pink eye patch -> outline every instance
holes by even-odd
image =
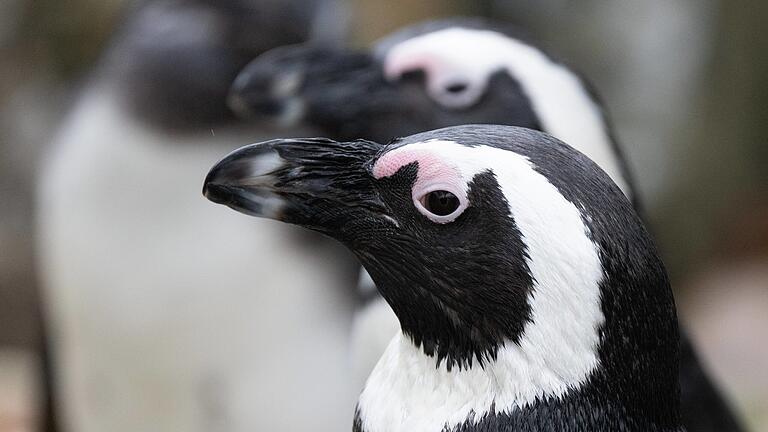
[[[385,75],[389,80],[393,80],[397,79],[405,73],[411,71],[423,70],[429,78],[440,67],[438,59],[426,53],[402,53],[396,52],[389,55],[386,60],[384,67]]]
[[[422,195],[433,190],[448,190],[457,195],[462,197],[466,195],[466,184],[461,175],[459,169],[428,150],[422,149],[410,149],[406,147],[401,147],[385,154],[376,161],[372,170],[375,178],[379,179],[393,175],[403,167],[414,162],[418,162],[418,170],[417,179],[413,187],[414,199],[418,200]]]
[[[380,157],[373,166],[373,176],[378,179],[393,175],[404,166],[414,162],[418,162],[420,171],[427,166],[437,164],[438,160],[435,156],[426,151],[420,150],[409,150],[405,148],[400,148],[387,153]]]
[[[379,158],[374,164],[372,171],[375,178],[379,179],[392,176],[405,166],[414,163],[418,163],[418,171],[416,180],[411,191],[413,203],[417,210],[434,222],[442,224],[451,222],[467,208],[466,183],[458,166],[445,160],[429,149],[419,148],[414,148],[409,145],[390,151]],[[426,203],[430,194],[438,191],[448,192],[458,200],[459,204],[454,212],[447,215],[438,215],[431,211]]]
[[[445,183],[452,184],[461,178],[459,171],[455,168],[449,166],[431,152],[426,150],[416,149],[400,148],[385,154],[377,160],[373,167],[373,176],[378,179],[393,175],[403,167],[417,161],[419,169],[417,179],[417,184],[425,182],[432,183]]]

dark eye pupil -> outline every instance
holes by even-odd
[[[449,93],[454,93],[452,94],[460,93],[466,90],[468,86],[464,83],[454,83],[447,86],[446,89]]]
[[[449,191],[439,190],[428,193],[425,203],[426,209],[432,213],[439,216],[445,216],[454,212],[459,206],[459,201],[457,197]]]

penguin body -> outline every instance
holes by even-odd
[[[54,351],[57,402],[64,431],[166,431],[337,430],[349,424],[352,415],[342,410],[352,398],[344,358],[352,302],[344,286],[354,282],[354,266],[339,264],[350,259],[343,250],[291,228],[285,229],[213,209],[199,195],[199,175],[220,155],[244,140],[270,136],[263,127],[240,124],[226,107],[225,98],[230,83],[245,61],[277,40],[242,41],[256,24],[272,16],[267,3],[186,1],[147,2],[133,12],[61,130],[42,173],[38,212],[41,265]],[[253,281],[249,273],[263,265],[274,271]],[[298,42],[302,34],[283,33],[282,43]],[[292,416],[275,415],[288,405],[293,405]]]
[[[356,408],[355,431],[581,431],[585,430],[680,431],[677,326],[674,302],[664,268],[644,227],[620,189],[591,160],[546,134],[509,126],[469,125],[416,134],[385,146],[365,141],[338,143],[329,140],[289,139],[250,145],[230,154],[209,171],[204,192],[209,199],[243,212],[308,227],[336,238],[356,253],[402,325],[367,381]]]

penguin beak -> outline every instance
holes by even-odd
[[[252,61],[238,74],[230,89],[227,102],[229,107],[240,117],[248,119],[263,117],[274,119],[281,125],[285,127],[295,125],[303,119],[304,113],[304,105],[302,100],[299,96],[308,64],[313,57],[308,55],[310,48],[302,45],[278,47],[263,54]]]
[[[205,179],[203,194],[210,200],[249,215],[274,219],[331,234],[347,225],[349,220],[384,212],[384,207],[373,185],[374,179],[370,172],[371,163],[381,148],[379,144],[368,141],[338,142],[321,138],[309,139],[280,139],[245,146],[229,154],[212,168]]]
[[[204,196],[215,203],[221,204],[248,215],[279,219],[286,201],[277,193],[275,186],[277,182],[276,173],[286,166],[285,162],[273,146],[280,141],[271,141],[243,147],[229,154],[209,171],[204,183],[203,192]]]
[[[231,87],[228,98],[228,104],[235,113],[244,118],[266,117],[276,120],[282,127],[291,126],[316,115],[324,116],[333,115],[336,110],[349,111],[361,95],[369,94],[371,90],[386,84],[379,70],[379,66],[371,56],[362,52],[339,50],[307,44],[276,48],[256,58],[241,71]]]
[[[276,119],[280,125],[287,127],[297,124],[303,119],[304,113],[303,102],[298,96],[303,74],[297,70],[286,70],[272,71],[274,66],[265,61],[266,65],[262,63],[251,64],[237,76],[228,94],[227,103],[230,109],[242,118],[251,119],[262,117]]]

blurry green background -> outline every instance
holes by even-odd
[[[768,28],[768,2],[757,0],[647,0],[643,2],[587,0],[514,0],[502,1],[442,0],[350,0],[352,44],[362,46],[405,24],[423,19],[453,15],[486,15],[516,24],[588,77],[602,95],[639,184],[652,227],[672,277],[683,322],[689,326],[707,363],[754,430],[768,431]],[[0,0],[0,432],[32,430],[40,396],[38,385],[40,314],[34,267],[33,214],[36,170],[52,136],[117,21],[123,0]]]

